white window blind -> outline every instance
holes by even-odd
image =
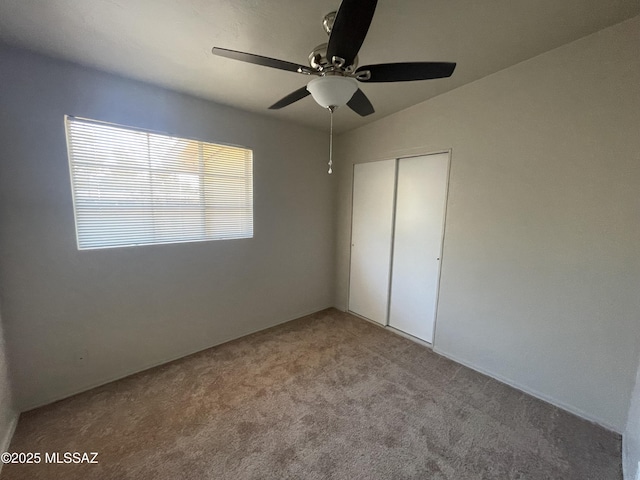
[[[214,144],[67,116],[65,116],[78,248],[83,249],[209,240],[248,238],[253,237],[253,214],[252,151],[245,148]]]

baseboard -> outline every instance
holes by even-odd
[[[5,452],[9,451],[10,444],[18,423],[19,415],[20,415],[17,411],[12,413],[12,417],[9,422],[7,430],[1,440],[0,445],[0,452]],[[0,462],[0,472],[1,474],[3,464],[4,463]]]
[[[627,471],[627,453],[626,444],[624,440],[624,435],[623,433],[622,450],[622,462],[623,480],[631,480],[631,473]]]
[[[463,365],[485,375],[543,401],[600,426],[617,434],[623,434],[618,428],[601,419],[595,417],[571,405],[565,403],[547,395],[520,384],[514,381],[480,367],[470,362],[450,354],[442,351],[436,347],[433,348],[435,352],[455,362]]]
[[[331,304],[327,306],[303,313],[297,314],[292,317],[267,326],[263,328],[256,329],[235,337],[229,338],[216,343],[198,347],[195,349],[171,356],[164,359],[124,373],[96,381],[60,395],[53,396],[42,400],[32,402],[28,402],[20,406],[22,412],[30,411],[73,396],[130,376],[180,359],[206,350],[274,327],[333,307]]]
[[[623,433],[622,452],[622,462],[623,480],[638,480],[640,477],[640,461],[638,461],[636,465],[632,459],[633,455],[627,442],[625,442],[625,437],[627,432]]]

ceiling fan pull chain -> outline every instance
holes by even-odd
[[[328,174],[332,174],[332,168],[333,136],[333,116],[334,108],[330,107],[329,106],[330,116],[330,141],[329,158],[328,167],[329,165]]]

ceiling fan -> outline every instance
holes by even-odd
[[[451,76],[457,64],[448,62],[409,62],[367,65],[358,67],[358,53],[364,41],[374,15],[377,0],[343,0],[337,12],[331,12],[323,18],[323,27],[329,36],[328,43],[317,46],[309,55],[309,67],[289,62],[253,54],[216,47],[212,49],[213,54],[240,61],[316,77],[306,85],[284,97],[269,107],[271,109],[280,109],[306,97],[310,94],[318,104],[333,113],[335,109],[345,104],[358,114],[364,117],[375,112],[370,101],[358,86],[358,83],[399,82],[443,78]],[[331,174],[331,158],[329,171]]]

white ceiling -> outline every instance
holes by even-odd
[[[211,55],[212,46],[244,51],[306,65],[309,52],[317,45],[328,41],[320,23],[324,15],[340,6],[337,0],[0,0],[0,39],[9,44],[20,46],[52,56],[174,89],[243,109],[324,129],[328,128],[328,114],[309,97],[279,111],[267,111],[269,105],[307,82],[307,76],[243,63]],[[377,119],[639,14],[639,0],[455,0],[379,0],[374,19],[359,56],[360,65],[404,61],[455,61],[459,65],[451,78],[418,82],[361,85],[376,109],[375,114],[363,119],[347,108],[337,110],[335,120],[336,131],[345,131]]]

